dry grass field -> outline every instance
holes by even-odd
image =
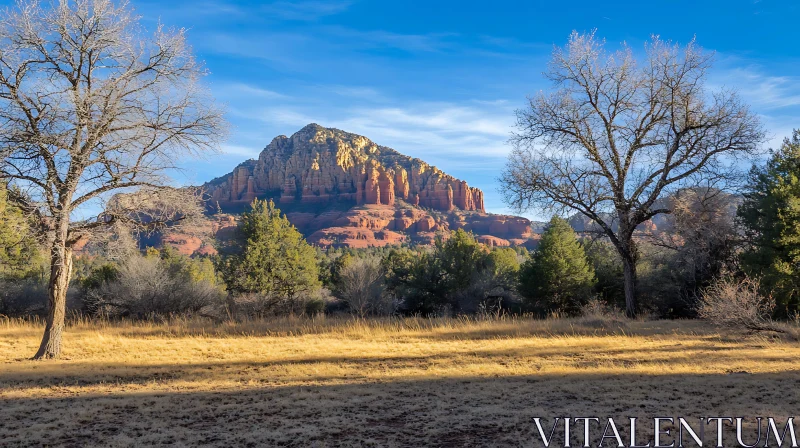
[[[538,446],[532,417],[575,416],[624,417],[683,416],[791,416],[800,408],[800,346],[797,342],[722,335],[702,322],[672,321],[601,322],[588,320],[498,320],[418,319],[365,321],[337,319],[289,320],[222,324],[178,320],[165,323],[72,323],[66,336],[64,360],[39,362],[28,360],[38,345],[41,328],[33,323],[0,320],[0,446],[283,446],[306,447],[351,446],[528,446]]]

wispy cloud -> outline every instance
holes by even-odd
[[[236,82],[238,83],[232,83],[224,84],[215,88],[215,94],[221,98],[238,97],[258,98],[285,99],[289,98],[286,95],[254,85]]]
[[[251,158],[257,158],[261,150],[257,147],[224,144],[221,148],[223,154],[240,157]]]
[[[325,32],[330,36],[339,39],[345,39],[357,48],[364,49],[386,48],[397,49],[412,52],[437,52],[452,48],[456,45],[454,41],[459,35],[455,33],[438,33],[408,34],[398,33],[381,30],[366,30],[342,27],[326,27]]]
[[[396,107],[390,108],[364,109],[357,111],[358,115],[372,123],[384,123],[394,126],[411,128],[432,131],[445,135],[453,136],[478,135],[504,138],[508,137],[510,129],[509,116],[494,114],[485,109],[483,110],[468,106],[445,103],[423,103],[407,108]]]
[[[736,87],[744,99],[749,103],[763,111],[800,106],[800,76],[781,76],[767,75],[755,66],[728,69],[723,75],[718,77],[718,81],[728,86]]]
[[[768,131],[767,139],[769,139],[766,145],[768,148],[777,149],[782,143],[784,139],[791,136],[794,129],[800,129],[800,120],[797,115],[788,114],[784,115],[766,115],[762,114],[761,117]]]
[[[354,86],[335,85],[331,86],[319,86],[322,89],[343,97],[353,98],[365,100],[373,102],[380,102],[387,101],[387,98],[376,89],[371,87],[361,86]]]
[[[781,72],[780,67],[765,67],[762,62],[755,62],[751,59],[735,55],[717,55],[720,63],[710,77],[710,87],[715,89],[723,87],[736,89],[744,102],[750,105],[759,116],[767,132],[767,140],[764,146],[768,148],[776,148],[780,146],[784,138],[790,135],[793,128],[800,128],[800,77],[791,72]]]
[[[270,62],[279,66],[281,70],[292,70],[318,71],[321,66],[341,65],[345,61],[357,61],[366,52],[399,51],[412,54],[421,53],[435,53],[459,49],[458,45],[453,41],[454,35],[446,33],[414,34],[395,33],[378,30],[361,30],[337,26],[317,26],[313,36],[308,33],[297,32],[263,31],[245,33],[211,32],[201,42],[201,49],[245,60]],[[304,58],[298,58],[297,54],[303,54]]]
[[[431,157],[451,161],[453,156],[469,157],[473,160],[457,159],[461,163],[469,163],[473,166],[479,167],[486,164],[488,159],[504,159],[510,149],[505,143],[510,134],[513,117],[509,106],[477,108],[469,102],[465,104],[439,103],[416,103],[401,107],[365,107],[341,108],[329,107],[306,110],[294,105],[290,105],[262,108],[253,114],[263,123],[276,124],[295,130],[311,122],[364,135],[379,144],[392,147],[411,156],[424,158]]]
[[[278,18],[286,20],[305,21],[316,21],[324,17],[341,13],[347,10],[353,2],[351,1],[323,1],[311,0],[309,1],[277,1],[263,5],[261,9],[264,12]]]
[[[192,2],[173,2],[165,7],[165,11],[185,17],[190,16],[194,18],[210,18],[215,17],[219,20],[228,20],[232,19],[241,20],[291,21],[312,22],[317,21],[325,17],[339,14],[346,11],[354,2],[350,0],[281,0],[263,3],[256,6],[248,6],[229,0],[199,0]],[[157,2],[155,0],[139,0],[146,5]]]

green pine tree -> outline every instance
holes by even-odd
[[[745,273],[753,277],[760,277],[764,293],[772,294],[778,305],[778,311],[789,315],[800,311],[800,130],[795,130],[791,139],[785,139],[781,147],[771,158],[764,167],[754,167],[751,171],[743,202],[738,211],[738,215],[752,246],[742,254],[742,266]]]
[[[529,308],[542,314],[556,311],[572,315],[577,314],[590,296],[595,280],[595,274],[575,233],[566,220],[554,216],[550,222],[541,239],[538,250],[520,267],[520,279],[519,292],[524,297]]]
[[[428,316],[439,314],[448,309],[452,312],[462,312],[469,298],[481,300],[476,291],[470,291],[475,287],[477,279],[490,267],[488,253],[485,247],[476,240],[474,236],[461,228],[450,234],[447,239],[438,238],[431,250],[412,251],[405,249],[391,251],[383,262],[387,280],[387,289],[402,298],[402,308],[404,312]]]
[[[255,293],[293,299],[302,294],[312,294],[321,288],[316,250],[306,242],[301,234],[275,206],[272,201],[255,200],[251,205],[251,210],[243,214],[239,227],[238,251],[223,258],[221,270],[229,291],[236,293]]]
[[[510,290],[515,289],[519,276],[520,265],[519,256],[514,248],[506,247],[499,247],[492,250],[488,255],[488,264],[491,270],[494,285],[501,286]]]
[[[13,278],[22,278],[38,272],[43,261],[39,248],[25,218],[19,209],[10,205],[7,200],[8,193],[4,184],[0,183],[0,277]]]
[[[434,253],[438,259],[442,272],[443,287],[448,293],[462,290],[469,286],[478,272],[486,268],[487,262],[487,250],[475,238],[472,234],[461,229],[457,229],[446,240],[438,238],[435,244]]]

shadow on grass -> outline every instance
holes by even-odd
[[[0,432],[3,446],[142,446],[162,444],[177,446],[289,446],[293,447],[362,446],[444,447],[481,446],[539,446],[531,418],[560,416],[614,418],[620,423],[627,417],[682,416],[690,419],[705,416],[769,416],[781,418],[796,414],[800,400],[796,387],[800,381],[800,371],[766,374],[616,375],[586,374],[445,378],[347,384],[259,387],[222,391],[120,392],[99,396],[80,395],[45,399],[4,399],[0,408]],[[581,430],[573,432],[573,447],[582,441]],[[731,441],[735,436],[729,428],[725,436]],[[596,444],[600,434],[596,428],[592,434]],[[645,425],[640,431],[652,435]]]
[[[365,356],[357,354],[330,356],[301,356],[265,361],[242,360],[232,361],[157,363],[134,364],[130,362],[94,362],[86,361],[41,363],[25,360],[14,368],[0,369],[0,390],[20,390],[28,388],[88,387],[113,384],[118,387],[147,385],[152,383],[185,382],[205,382],[223,378],[230,381],[248,382],[349,381],[360,378],[381,376],[380,371],[407,369],[422,373],[430,368],[449,367],[455,370],[465,363],[484,365],[501,372],[506,368],[522,367],[529,371],[547,365],[579,372],[604,367],[642,367],[655,366],[667,369],[671,366],[691,365],[704,356],[714,356],[716,364],[745,360],[749,363],[794,362],[794,358],[779,351],[744,352],[752,348],[747,346],[684,346],[677,344],[666,346],[611,349],[607,346],[552,347],[530,346],[517,346],[504,349],[476,349],[447,351],[424,355]],[[317,367],[323,370],[339,370],[342,375],[324,375],[316,371]],[[281,374],[277,378],[270,374],[280,368]],[[4,365],[10,367],[17,363],[11,362]]]

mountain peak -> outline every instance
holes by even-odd
[[[333,203],[394,205],[398,202],[444,211],[457,209],[484,212],[482,190],[468,186],[466,182],[450,176],[420,160],[406,156],[390,148],[378,145],[363,136],[312,123],[305,126],[290,137],[278,136],[264,149],[255,163],[242,163],[231,173],[204,186],[213,199],[223,207],[240,203],[248,204],[255,198],[271,197],[285,207],[299,204],[318,204],[320,210]]]
[[[327,130],[329,129],[315,123],[309,123],[292,135],[314,134],[320,131]]]

